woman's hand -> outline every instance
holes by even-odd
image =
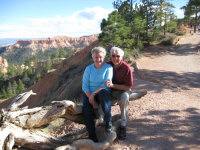
[[[98,108],[98,105],[96,101],[95,100],[95,93],[93,93],[89,96],[89,100],[90,104],[92,104],[94,109]]]

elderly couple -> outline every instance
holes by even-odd
[[[127,63],[123,61],[124,51],[118,47],[112,47],[110,51],[110,55],[111,59],[109,62],[104,62],[106,54],[106,50],[101,47],[94,47],[91,52],[94,63],[86,67],[83,77],[82,86],[82,90],[84,91],[83,98],[83,114],[87,131],[88,131],[89,137],[91,139],[95,142],[99,142],[98,141],[95,131],[95,125],[94,121],[95,115],[95,110],[100,106],[104,114],[105,130],[108,132],[112,132],[111,102],[111,97],[117,99],[120,107],[121,113],[121,124],[118,137],[119,139],[124,140],[126,137],[126,125],[128,120],[129,100],[129,90],[133,85],[133,78],[132,71],[130,67]]]

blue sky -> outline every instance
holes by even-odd
[[[0,38],[44,38],[61,35],[75,37],[100,33],[100,24],[103,18],[107,18],[108,14],[113,10],[113,4],[114,0],[0,0]],[[179,8],[187,4],[188,0],[169,0],[176,8],[174,9],[175,13],[179,18],[183,18],[183,11],[179,10]]]

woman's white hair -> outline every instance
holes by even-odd
[[[106,55],[106,50],[102,47],[94,47],[91,52],[92,56],[92,58],[95,54],[99,53],[103,53],[104,58]]]
[[[124,57],[122,56],[124,56],[124,52],[121,48],[117,47],[112,47],[110,51],[110,56],[113,56],[111,55],[117,51],[119,52],[120,56]]]

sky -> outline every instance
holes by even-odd
[[[54,36],[64,36],[77,37],[90,35],[97,34],[101,32],[100,27],[101,22],[103,18],[107,19],[109,13],[113,12],[113,4],[114,0],[0,0],[0,38],[46,38]],[[174,11],[178,18],[184,18],[184,12],[179,8],[187,4],[189,0],[167,0],[171,3],[176,7]]]

